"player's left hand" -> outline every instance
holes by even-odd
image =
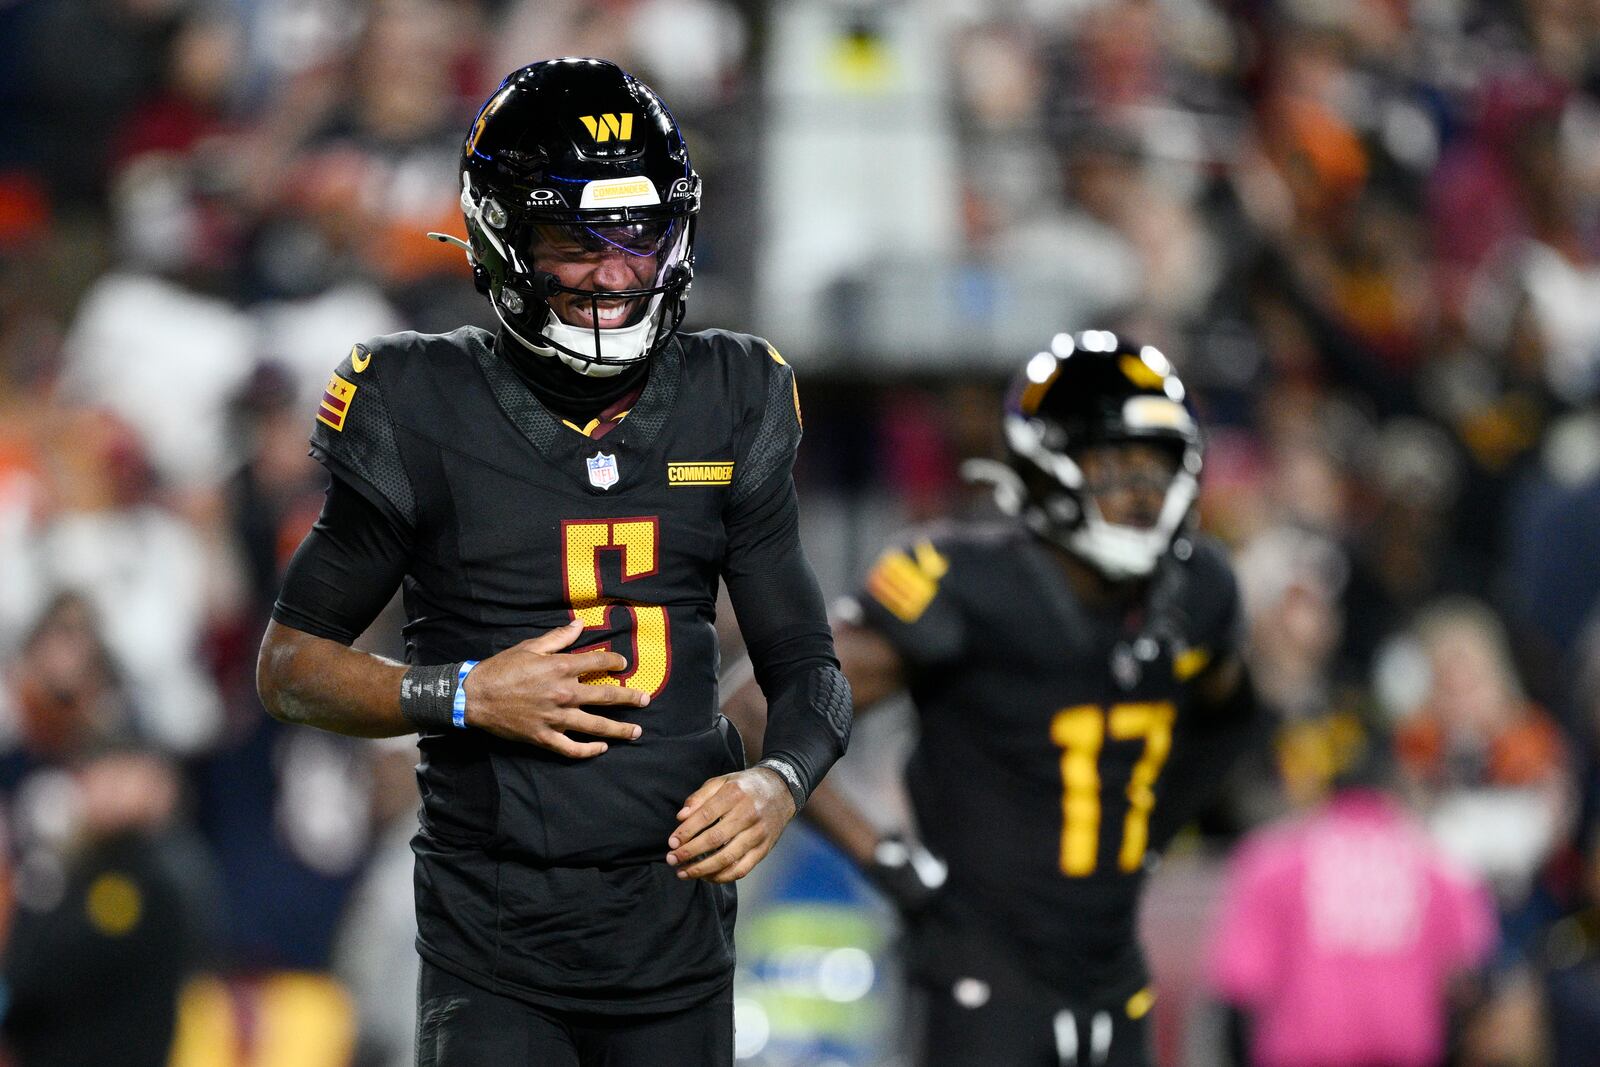
[[[794,799],[780,775],[765,767],[755,767],[710,779],[694,792],[677,815],[679,826],[669,839],[668,864],[679,868],[679,878],[701,878],[714,883],[730,883],[747,875],[769,852],[795,813]]]

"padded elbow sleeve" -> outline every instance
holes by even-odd
[[[763,745],[763,760],[783,760],[796,772],[806,798],[847,749],[853,717],[853,706],[849,682],[835,664],[821,664],[795,673],[769,701],[768,724]]]

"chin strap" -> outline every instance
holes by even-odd
[[[511,337],[534,354],[546,358],[556,358],[576,373],[590,377],[601,378],[612,377],[643,361],[643,353],[649,348],[648,343],[640,349],[641,356],[630,360],[604,363],[584,359],[559,345],[537,343],[521,334],[501,311],[497,301],[490,301],[502,326]],[[564,325],[552,311],[545,327],[547,333],[559,327],[587,338],[593,337],[592,331]],[[648,320],[627,329],[634,330],[649,324]],[[603,335],[617,331],[602,331]],[[539,338],[544,339],[547,334],[541,333]]]
[[[1067,547],[1088,561],[1113,581],[1148,576],[1170,548],[1198,494],[1198,480],[1186,470],[1175,475],[1166,495],[1162,510],[1154,526],[1141,528],[1109,523],[1102,518],[1092,499],[1086,500],[1083,521],[1066,538]]]
[[[549,342],[547,348],[581,373],[608,376],[644,358],[651,347],[658,328],[657,315],[654,310],[647,311],[643,319],[631,326],[599,329],[571,325],[562,321],[552,309],[539,335]],[[592,348],[599,359],[590,361],[572,353],[581,350],[580,345]]]

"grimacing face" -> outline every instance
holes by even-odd
[[[1120,442],[1087,447],[1074,457],[1084,475],[1084,495],[1093,501],[1106,522],[1116,525],[1147,529],[1156,526],[1169,488],[1179,469],[1179,456],[1175,449],[1163,445],[1135,442]]]
[[[600,293],[650,288],[658,283],[661,261],[677,234],[676,221],[603,226],[568,224],[537,226],[531,254],[534,269],[552,274],[562,286]],[[616,298],[595,300],[560,291],[547,298],[550,307],[564,324],[585,328],[615,329],[635,324],[644,312],[648,297]]]

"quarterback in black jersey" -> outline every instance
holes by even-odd
[[[330,378],[313,427],[311,450],[333,476],[323,514],[292,561],[259,657],[258,689],[274,716],[357,736],[420,733],[421,830],[414,839],[419,954],[419,1065],[702,1065],[731,1063],[734,886],[763,856],[847,744],[852,707],[815,580],[800,548],[792,464],[802,427],[793,371],[765,340],[725,332],[679,333],[701,189],[674,121],[652,91],[608,62],[558,59],[515,71],[483,107],[466,138],[461,171],[468,239],[460,243],[501,324],[496,334],[468,327],[443,335],[398,334],[355,345]],[[713,624],[719,579],[726,583],[772,711],[760,765],[747,768],[739,736],[717,710],[718,651]],[[347,647],[401,588],[408,665],[393,664]]]
[[[960,527],[909,540],[882,555],[834,628],[840,657],[860,709],[907,689],[918,713],[920,736],[905,773],[921,843],[885,838],[838,794],[825,786],[807,806],[807,815],[908,912],[908,971],[923,997],[921,1063],[942,1066],[1147,1065],[1147,1016],[1154,1000],[1136,934],[1137,901],[1148,863],[1187,820],[1253,731],[1255,702],[1236,648],[1240,600],[1224,552],[1187,530],[1201,467],[1202,440],[1181,382],[1160,352],[1101,331],[1059,336],[1029,360],[1010,391],[1003,419],[1009,462],[982,465],[1010,522]],[[759,722],[760,695],[747,686],[732,694],[725,709],[740,723]]]

